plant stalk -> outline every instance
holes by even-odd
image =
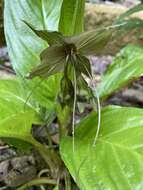
[[[45,162],[48,166],[52,173],[52,175],[55,179],[57,178],[61,168],[62,168],[63,164],[59,156],[53,149],[49,149],[45,147],[45,146],[38,142],[39,141],[34,140],[34,143],[33,144],[40,154],[44,160]]]
[[[19,190],[24,190],[34,185],[38,185],[47,184],[56,185],[57,184],[56,180],[50,179],[46,177],[40,177],[42,178],[37,178],[30,181],[18,188],[16,189]]]

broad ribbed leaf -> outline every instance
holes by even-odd
[[[5,117],[10,117],[13,113],[14,115],[21,112],[30,111],[32,111],[36,113],[38,111],[36,107],[29,102],[26,103],[27,94],[25,90],[22,87],[19,81],[15,79],[8,79],[4,80],[0,80],[0,120],[7,118]]]
[[[33,25],[35,29],[44,30],[58,30],[58,25],[62,0],[51,0],[53,1],[41,0],[36,1],[34,0],[13,0],[11,1],[5,0],[4,20],[5,24],[5,32],[9,53],[12,63],[12,64],[18,75],[24,77],[28,73],[36,66],[40,63],[40,56],[41,51],[47,47],[47,43],[39,38],[38,36],[34,34],[32,30],[23,22],[23,20],[27,21]],[[59,89],[59,76],[51,77],[45,81],[41,82],[37,79],[31,81],[27,81],[25,85],[31,91],[33,96],[40,104],[44,106],[49,107],[49,102],[45,101],[50,98],[52,101],[56,99],[55,98]],[[40,86],[37,89],[36,86]]]
[[[0,138],[9,139],[12,144],[13,144],[14,142],[15,146],[19,147],[18,141],[17,140],[20,140],[20,145],[22,148],[26,146],[24,142],[23,147],[22,146],[22,141],[30,144],[34,144],[35,140],[33,138],[31,134],[31,128],[33,121],[33,113],[29,111],[26,111],[26,112],[14,114],[11,114],[11,116],[4,119],[5,120],[0,120]],[[15,144],[15,140],[16,138],[16,143]]]
[[[115,190],[119,189],[132,190],[142,190],[143,188],[143,133],[143,109],[133,108],[111,107],[111,106],[102,110],[101,125],[100,133],[97,141],[95,146],[93,148],[93,143],[97,127],[97,114],[93,113],[91,114],[79,124],[75,134],[75,150],[73,153],[72,142],[72,137],[67,137],[62,141],[61,148],[61,155],[65,163],[73,177],[76,182],[82,190]]]
[[[103,75],[101,79],[101,83],[99,84],[97,89],[99,94],[101,98],[105,98],[114,92],[118,90],[134,80],[143,75],[143,48],[141,47],[130,45],[121,50],[121,51],[115,58],[113,62],[109,67],[107,70],[107,72]]]
[[[13,114],[12,114],[8,117],[2,120],[0,120],[0,138],[1,138],[8,143],[16,147],[21,151],[28,151],[31,146],[31,145],[38,149],[41,154],[45,151],[45,150],[44,146],[34,139],[31,133],[32,124],[35,123],[35,113],[34,115],[33,111],[24,111],[26,112],[21,112]],[[48,152],[47,153],[48,155]]]
[[[62,8],[61,11],[61,15],[59,25],[59,30],[65,35],[73,35],[81,33],[83,30],[83,20],[84,12],[85,0],[63,0]]]
[[[25,90],[23,89],[18,81],[14,79],[8,79],[6,80],[0,80],[0,137],[8,139],[16,139],[28,142],[34,142],[32,137],[31,134],[31,129],[32,123],[41,123],[38,113],[36,109],[33,105],[29,103],[27,104],[25,103],[26,97]],[[19,143],[18,144],[19,147],[19,144],[25,148],[25,144]],[[15,140],[12,140],[11,143],[16,145]]]

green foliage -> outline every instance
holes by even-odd
[[[17,79],[13,78],[13,79],[0,80],[0,107],[1,107],[0,111],[1,121],[4,120],[5,120],[11,116],[21,113],[23,113],[26,111],[31,111],[36,114],[37,113],[38,115],[38,111],[36,107],[31,103],[30,102],[26,104],[25,102],[26,98],[26,93],[22,86],[21,86],[19,81]]]
[[[97,124],[97,114],[93,112],[78,125],[76,130],[75,141],[75,150],[73,153],[72,144],[72,137],[65,137],[61,144],[61,152],[62,158],[76,182],[82,190],[90,190],[107,189],[114,190],[121,189],[132,190],[143,189],[143,168],[142,163],[143,151],[142,147],[143,141],[142,142],[143,130],[143,121],[142,117],[143,111],[142,109],[111,106],[103,109],[101,115],[102,113],[101,125],[99,137],[95,146],[93,146],[94,136],[96,132]]]
[[[101,83],[98,86],[98,92],[101,98],[103,98],[103,99],[107,97],[116,91],[127,85],[140,76],[142,76],[143,70],[142,64],[143,58],[143,48],[138,46],[130,45],[128,45],[128,46],[121,50],[114,59],[112,63],[104,74],[101,79]]]
[[[63,0],[63,2],[62,6],[60,19],[59,26],[59,30],[66,35],[73,35],[81,33],[83,30],[83,20],[84,12],[85,0],[74,0],[66,1],[68,0]]]
[[[5,17],[4,21],[5,23],[5,34],[10,56],[12,63],[13,67],[24,84],[32,98],[38,102],[41,105],[50,110],[53,106],[53,101],[55,101],[57,94],[59,90],[59,82],[60,76],[53,76],[43,81],[39,79],[35,79],[30,81],[23,79],[30,70],[40,63],[39,55],[47,46],[47,44],[34,34],[25,24],[23,20],[29,21],[30,19],[32,25],[41,29],[58,30],[58,25],[60,13],[60,8],[62,4],[61,0],[46,1],[46,0],[43,1],[39,0],[35,2],[35,0],[25,1],[13,0],[15,1],[5,1],[5,7],[4,11]]]
[[[33,138],[31,132],[32,124],[46,124],[45,118],[56,111],[59,128],[59,134],[61,142],[60,147],[60,153],[62,158],[74,179],[81,189],[89,190],[108,189],[112,190],[121,189],[142,189],[143,174],[142,161],[142,142],[143,130],[142,109],[132,108],[126,108],[110,106],[102,109],[101,114],[101,125],[100,132],[94,147],[93,142],[97,131],[99,119],[99,114],[93,112],[78,124],[74,138],[74,116],[77,100],[78,90],[83,88],[92,94],[94,89],[90,88],[84,77],[92,78],[92,73],[88,57],[90,55],[101,55],[105,48],[114,33],[123,29],[128,30],[143,26],[142,21],[128,18],[131,14],[142,9],[141,5],[137,6],[121,16],[115,23],[117,24],[110,27],[91,31],[83,32],[83,28],[84,0],[55,0],[51,1],[43,0],[25,0],[21,1],[17,0],[9,1],[5,1],[5,33],[10,56],[13,67],[17,73],[18,79],[0,80],[0,136],[16,146],[20,143],[22,148],[26,148],[24,143],[34,145],[44,159],[50,172],[51,179],[48,182],[59,181],[64,176],[66,189],[70,189],[70,184],[67,173],[59,156],[52,146],[48,149]],[[123,49],[116,57],[106,72],[102,77],[102,81],[97,88],[98,93],[103,99],[143,74],[143,70],[141,66],[143,57],[143,48],[131,45]],[[31,184],[41,184],[37,180]],[[50,139],[48,145],[52,145],[52,140]],[[74,140],[75,148],[73,152],[73,140]],[[67,136],[72,133],[73,137]],[[31,96],[30,101],[26,99]],[[40,110],[44,110],[44,113]]]
[[[26,98],[26,94],[24,90],[21,86],[18,80],[14,79],[11,79],[7,80],[0,80],[0,117],[0,137],[5,138],[6,140],[10,138],[10,141],[8,141],[16,146],[21,148],[25,148],[25,143],[20,142],[23,141],[30,143],[31,143],[35,142],[31,134],[31,127],[32,123],[39,124],[41,123],[41,119],[38,115],[38,111],[36,107],[29,103],[27,105],[25,102]],[[19,140],[21,141],[16,141]]]
[[[121,23],[119,22],[127,18],[131,15],[137,12],[139,12],[143,10],[143,5],[142,4],[138,4],[138,5],[130,9],[124,13],[120,16],[119,17],[115,22],[116,23]]]
[[[14,143],[16,147],[16,144],[14,139],[20,140],[34,145],[35,140],[33,138],[31,134],[31,128],[32,124],[34,121],[33,113],[29,111],[27,111],[23,113],[18,113],[14,115],[12,115],[4,119],[0,122],[0,137],[8,139],[12,139],[14,140],[10,142],[13,143]],[[17,142],[17,146],[19,146],[18,141],[15,141]],[[24,147],[25,145],[25,144],[23,145]],[[22,144],[21,147],[22,148]]]

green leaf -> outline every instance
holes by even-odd
[[[58,186],[55,186],[53,190],[59,190]]]
[[[11,114],[14,114],[27,111],[32,111],[38,114],[38,110],[32,102],[30,103],[31,102],[26,103],[27,94],[23,87],[22,87],[20,83],[17,79],[13,78],[14,79],[6,79],[0,80],[0,117],[1,115],[0,120],[1,120],[6,117],[10,117]]]
[[[81,33],[83,30],[83,20],[84,12],[85,0],[63,0],[63,2],[61,10],[61,15],[59,25],[59,30],[66,35],[72,35]]]
[[[14,138],[15,139],[26,142],[32,144],[34,144],[35,140],[33,138],[31,134],[31,127],[34,119],[33,114],[33,112],[27,111],[22,113],[10,114],[12,115],[2,120],[0,120],[0,137],[3,138],[9,139],[13,139],[13,141],[11,141],[12,145],[15,141]],[[20,145],[18,144],[17,144],[18,147]],[[25,143],[24,146],[25,148]],[[16,143],[15,144],[16,147]]]
[[[119,23],[127,17],[128,17],[133,14],[137,12],[139,12],[143,10],[143,4],[138,4],[138,5],[130,9],[124,13],[119,16],[115,21],[115,24],[118,24]]]
[[[18,75],[23,79],[26,75],[28,73],[36,66],[40,63],[40,53],[47,47],[47,43],[34,34],[32,30],[23,22],[23,20],[27,21],[32,24],[34,28],[38,28],[40,30],[58,30],[58,25],[62,0],[54,0],[50,1],[44,0],[37,0],[39,1],[31,0],[28,1],[24,0],[21,1],[17,0],[9,1],[5,0],[4,16],[5,30],[5,34],[9,52],[10,57],[14,68]],[[24,80],[25,85],[31,93],[33,98],[38,101],[41,105],[48,108],[50,103],[51,107],[53,102],[52,101],[55,100],[59,89],[59,84],[60,76],[53,76],[48,79],[40,83],[41,79],[36,79],[28,81]],[[51,100],[47,101],[50,96]]]
[[[14,79],[15,80],[10,79],[12,80],[0,80],[0,138],[4,138],[7,142],[23,150],[28,150],[29,146],[33,145],[39,152],[45,161],[52,167],[52,163],[48,160],[47,155],[50,154],[48,149],[37,141],[32,137],[31,130],[32,124],[43,124],[43,122],[40,117],[39,114],[35,108],[30,103],[26,104],[25,103],[25,92],[18,81]]]
[[[15,113],[17,114],[12,114],[8,117],[2,120],[0,120],[0,138],[4,139],[4,141],[5,141],[17,148],[21,151],[28,152],[31,147],[31,145],[35,147],[44,158],[45,154],[48,154],[48,151],[44,146],[34,139],[31,133],[32,124],[35,123],[35,114],[31,111],[24,111],[26,112]]]
[[[32,123],[39,124],[41,123],[40,116],[39,118],[38,110],[31,104],[30,103],[26,104],[25,102],[26,98],[26,94],[24,89],[23,89],[17,79],[8,79],[6,80],[0,80],[0,137],[5,139],[12,144],[16,145],[19,147],[25,148],[25,143],[20,142],[23,141],[30,142],[34,142],[34,141],[31,135],[31,129]],[[9,140],[9,138],[14,140]],[[19,140],[21,141],[17,141],[17,139]]]
[[[100,82],[97,88],[97,90],[100,97],[104,99],[105,98],[112,94],[114,92],[125,86],[129,83],[141,76],[143,75],[143,68],[142,64],[143,60],[143,48],[141,47],[136,46],[132,45],[129,45],[120,51],[120,52],[115,58],[113,62],[109,67],[101,79],[101,84]]]
[[[98,117],[96,113],[92,113],[79,124],[75,132],[75,150],[73,153],[72,142],[72,137],[67,137],[62,141],[61,148],[61,155],[66,165],[80,189],[85,190],[97,190],[101,189],[118,190],[116,189],[136,190],[143,189],[143,164],[142,166],[143,158],[143,142],[142,138],[143,134],[143,110],[136,108],[126,108],[111,106],[102,110],[101,124],[100,133],[95,146],[93,148],[93,143],[96,132],[97,127],[97,123]]]
[[[128,35],[128,33],[126,32],[133,31],[135,32],[137,29],[142,29],[143,27],[143,20],[139,18],[131,18],[129,19],[121,20],[121,23],[119,23],[115,24],[115,27],[119,25],[120,26],[119,29],[121,30],[117,30],[116,34],[116,38],[118,35],[121,35],[122,38]],[[142,33],[142,31],[139,32]]]
[[[35,0],[23,1],[16,0],[10,1],[10,2],[6,0],[5,3],[4,15],[5,27],[5,32],[7,43],[9,50],[10,57],[15,70],[23,75],[24,75],[30,71],[30,69],[40,63],[39,55],[43,49],[47,48],[47,44],[34,34],[33,33],[31,29],[27,26],[24,24],[23,20],[30,22],[36,29],[38,25],[38,28],[42,30],[44,29],[51,30],[57,30],[62,2],[61,0],[52,0],[54,1],[40,0],[35,2]]]

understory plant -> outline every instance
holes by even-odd
[[[143,185],[142,146],[143,126],[142,109],[130,107],[110,106],[101,108],[101,103],[114,92],[142,75],[143,71],[142,63],[143,59],[143,48],[139,46],[129,45],[123,48],[117,55],[107,70],[101,78],[101,82],[96,85],[88,56],[97,55],[102,55],[109,51],[112,39],[119,35],[123,36],[128,34],[128,32],[143,26],[143,21],[136,18],[128,18],[132,13],[137,12],[143,9],[143,5],[138,5],[119,17],[111,26],[91,31],[83,32],[84,0],[51,0],[53,1],[41,0],[15,0],[11,1],[5,0],[4,20],[5,24],[5,34],[11,62],[17,76],[9,79],[4,79],[0,80],[0,137],[5,141],[23,151],[30,151],[32,146],[41,156],[41,162],[45,162],[45,167],[43,171],[45,177],[38,177],[20,187],[19,190],[25,189],[34,185],[43,185],[48,184],[48,189],[63,189],[70,190],[76,188],[74,182],[81,190],[115,190],[119,189],[132,190],[143,190]],[[47,133],[47,141],[44,145],[34,138],[31,131],[33,126],[37,127],[45,126]],[[76,115],[83,106],[83,100],[92,104],[93,110],[84,118],[80,118],[77,124]],[[55,142],[52,136],[52,125],[55,121],[58,126],[58,140]]]

